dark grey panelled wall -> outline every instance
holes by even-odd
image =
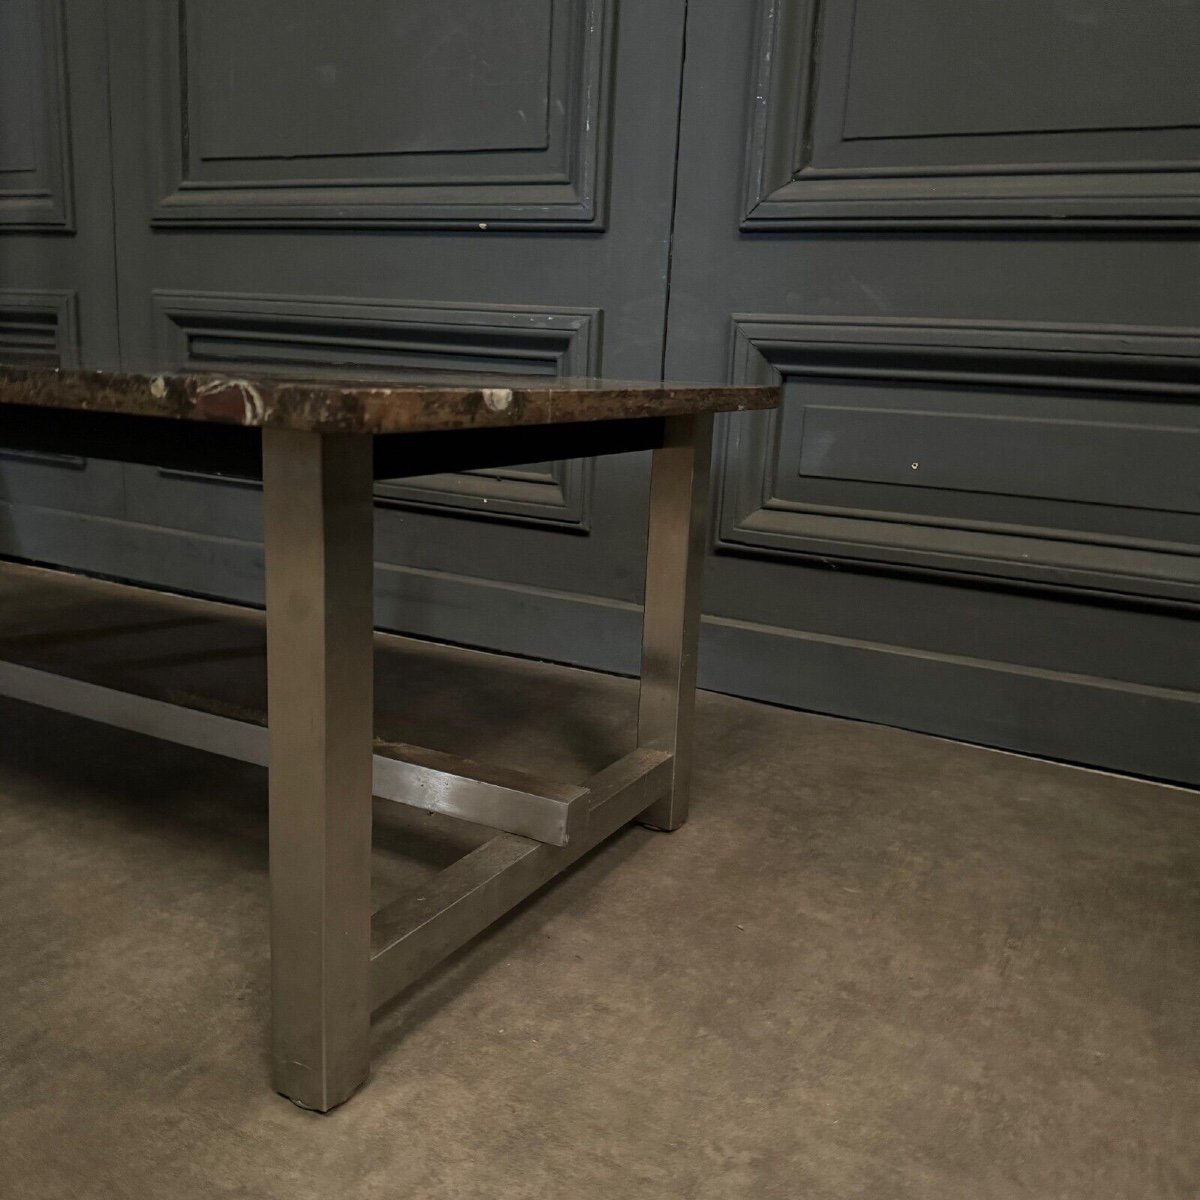
[[[432,0],[255,0],[10,0],[0,8],[0,345],[8,355],[144,367],[369,371],[450,369],[655,376],[688,378],[783,379],[788,399],[779,417],[730,419],[721,433],[702,675],[712,688],[1107,766],[1200,783],[1199,591],[1200,95],[1193,82],[1200,0]],[[638,456],[379,485],[378,604],[383,624],[422,635],[627,671],[635,662],[647,464]],[[0,552],[246,600],[261,594],[258,497],[247,483],[133,467],[9,458],[0,463]]]
[[[614,0],[304,0],[107,0],[121,356],[132,367],[374,371],[486,369],[497,372],[658,377],[662,367],[685,0],[618,6]],[[434,637],[625,668],[634,664],[647,465],[637,458],[425,479],[379,486],[378,612],[382,625]],[[255,600],[261,595],[260,521],[256,491],[244,484],[130,466],[123,471],[122,510],[102,520],[54,507],[21,507],[5,550],[184,589]]]
[[[1170,778],[1200,781],[1200,556],[1200,93],[1192,66],[1200,39],[1200,4],[1099,0],[762,0],[754,5],[690,0],[667,372],[783,380],[787,399],[780,415],[730,422],[722,444],[716,551],[709,570],[710,665],[723,687],[791,704]]]

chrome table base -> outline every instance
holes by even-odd
[[[653,456],[638,748],[578,787],[458,760],[438,752],[373,741],[372,635],[373,447],[370,435],[268,428],[261,432],[266,537],[268,728],[15,665],[0,662],[0,694],[269,767],[273,1067],[275,1088],[303,1107],[325,1112],[343,1102],[368,1078],[370,1014],[624,824],[638,818],[655,828],[675,829],[686,820],[712,418],[705,413],[663,418]],[[477,822],[499,832],[412,895],[373,913],[370,897],[371,807],[374,795]]]

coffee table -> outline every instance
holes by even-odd
[[[776,406],[779,389],[491,376],[356,379],[125,373],[0,365],[0,448],[101,458],[261,478],[264,500],[268,700],[266,725],[0,661],[0,693],[238,759],[264,763],[269,768],[273,1072],[275,1089],[303,1107],[325,1112],[346,1100],[368,1077],[371,1013],[631,819],[669,831],[686,820],[713,413]],[[653,451],[637,749],[578,786],[454,759],[435,750],[373,745],[372,610],[374,480],[637,451]],[[448,814],[495,829],[496,835],[420,889],[373,913],[370,897],[371,812],[373,795]]]

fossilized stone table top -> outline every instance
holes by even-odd
[[[388,434],[440,430],[500,428],[772,408],[779,402],[779,388],[767,386],[722,386],[585,379],[490,376],[407,376],[395,379],[284,378],[264,375],[142,374],[0,365],[0,404],[208,422],[252,428],[283,428],[326,433]]]

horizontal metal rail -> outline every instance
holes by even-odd
[[[567,845],[586,825],[589,794],[586,788],[543,779],[523,772],[481,764],[446,753],[410,745],[376,741],[372,784],[376,795],[427,810],[458,817],[558,847]]]
[[[670,789],[672,758],[667,752],[638,749],[590,779],[587,828],[562,849],[519,837],[500,835],[448,867],[414,892],[377,911],[372,922],[372,1006],[377,1009],[612,833],[638,816]]]
[[[260,725],[181,706],[66,676],[0,661],[0,695],[185,746],[264,766],[268,762],[266,729]]]
[[[517,771],[487,766],[444,753],[398,743],[378,742],[373,761],[373,792],[380,798],[459,818],[556,847],[566,846],[586,824],[590,793],[586,788],[549,781]],[[0,662],[0,695],[237,760],[265,766],[268,760],[268,732],[265,726],[11,663]]]

